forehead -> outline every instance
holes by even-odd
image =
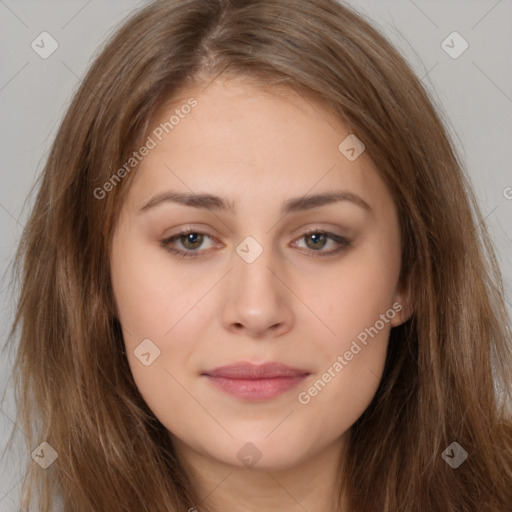
[[[289,88],[262,89],[244,81],[230,80],[217,80],[208,84],[182,90],[160,108],[151,121],[149,133],[155,145],[138,165],[132,185],[133,193],[141,199],[167,188],[183,192],[210,192],[232,199],[249,195],[257,195],[268,202],[290,196],[297,196],[339,188],[350,188],[372,196],[382,187],[372,161],[364,152],[355,161],[350,161],[340,150],[340,144],[350,135],[350,131],[326,105]]]
[[[164,140],[158,141],[157,154],[160,150],[175,151],[184,148],[195,148],[202,155],[202,149],[209,152],[210,158],[221,157],[226,160],[235,157],[247,161],[254,157],[256,153],[264,156],[280,148],[280,153],[290,158],[301,153],[304,148],[297,143],[308,139],[308,151],[325,150],[330,146],[336,147],[338,138],[349,130],[329,111],[328,107],[302,92],[298,92],[287,86],[264,88],[244,79],[231,78],[215,80],[205,84],[183,89],[161,107],[151,121],[150,130],[159,132]],[[325,139],[324,143],[320,145],[320,139]],[[293,140],[295,147],[289,147]]]

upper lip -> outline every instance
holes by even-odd
[[[236,379],[253,379],[251,380],[285,377],[295,377],[309,374],[309,372],[280,363],[272,362],[261,364],[254,364],[247,362],[237,362],[229,365],[216,368],[210,371],[204,372],[203,375],[214,377],[218,377]]]

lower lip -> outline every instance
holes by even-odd
[[[259,379],[237,379],[207,376],[211,383],[223,391],[238,398],[249,400],[264,400],[276,397],[295,387],[307,377],[307,374],[290,377],[282,377]]]

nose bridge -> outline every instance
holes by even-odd
[[[277,256],[274,252],[272,245],[270,236],[258,235],[258,240],[253,236],[249,235],[242,240],[235,249],[234,262],[235,266],[234,271],[235,274],[234,279],[241,285],[253,288],[254,293],[260,293],[271,294],[273,297],[277,291],[278,283],[272,271],[277,264]],[[247,290],[250,297],[251,291]]]
[[[243,326],[247,330],[255,333],[279,326],[283,329],[290,326],[292,317],[289,300],[286,296],[286,289],[275,274],[279,275],[279,267],[278,256],[275,252],[270,241],[271,237],[260,237],[261,243],[252,236],[248,236],[237,245],[233,257],[233,270],[230,277],[228,296],[224,306],[224,319],[227,328]]]

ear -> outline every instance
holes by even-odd
[[[411,295],[409,289],[404,287],[403,289],[397,289],[393,296],[393,304],[391,309],[396,312],[395,318],[391,319],[390,324],[392,327],[396,327],[406,322],[411,317],[414,312],[414,308],[412,302]]]

